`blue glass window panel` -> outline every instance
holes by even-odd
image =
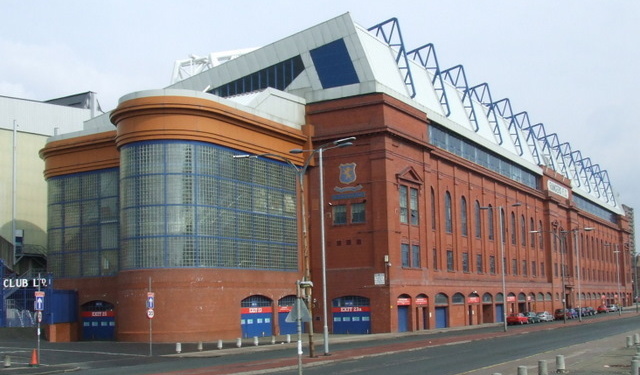
[[[350,57],[343,39],[340,39],[310,51],[314,64],[323,88],[327,88],[343,86],[358,83],[358,77]]]

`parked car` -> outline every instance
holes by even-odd
[[[541,322],[546,322],[553,321],[554,319],[553,315],[550,313],[546,311],[542,311],[544,312],[538,312],[537,315]]]
[[[597,312],[600,313],[607,313],[609,312],[607,306],[605,305],[600,305],[599,307],[598,305]]]
[[[527,316],[526,316],[522,313],[513,313],[515,314],[510,314],[507,318],[507,324],[511,325],[520,324],[520,325],[529,323],[529,320]]]
[[[619,307],[615,304],[610,304],[612,305],[607,305],[608,312],[614,312],[618,311]]]
[[[525,312],[524,314],[528,319],[528,323],[540,323],[541,321],[537,314],[534,312]]]
[[[578,317],[577,316],[576,312],[572,309],[556,309],[554,313],[554,319],[558,320],[565,319],[565,315],[566,315],[566,319],[572,319],[576,317]]]
[[[597,310],[592,307],[584,307],[582,311],[583,316],[591,316],[597,314]]]

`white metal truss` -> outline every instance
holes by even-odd
[[[520,156],[526,156],[524,152],[529,151],[533,160],[539,164],[552,169],[573,181],[573,186],[580,188],[594,197],[613,206],[617,206],[607,171],[601,170],[599,165],[593,164],[578,151],[573,151],[567,142],[561,143],[555,133],[547,134],[542,122],[531,126],[528,113],[524,111],[516,113],[513,112],[509,98],[493,101],[488,84],[485,83],[470,87],[462,65],[457,65],[447,69],[441,69],[438,64],[434,46],[430,43],[406,52],[398,20],[393,18],[367,29],[377,37],[383,39],[395,54],[395,59],[411,98],[416,96],[416,88],[407,56],[417,63],[429,73],[431,83],[446,117],[452,116],[452,100],[456,100],[455,96],[447,95],[443,85],[448,84],[452,86],[460,93],[457,97],[474,131],[480,132],[480,122],[478,116],[484,115],[497,144],[504,147],[505,136],[502,123],[506,125],[509,138],[513,143],[516,153]]]
[[[178,82],[203,72],[211,68],[255,50],[255,48],[249,48],[215,53],[211,53],[204,57],[195,55],[190,55],[188,59],[179,60],[175,61],[171,79],[171,84]]]

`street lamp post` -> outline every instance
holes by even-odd
[[[632,254],[633,260],[632,264],[633,268],[633,274],[634,280],[633,289],[632,287],[633,292],[635,307],[636,313],[640,312],[639,311],[638,290],[637,264],[638,262],[638,254],[634,252],[630,254]],[[635,250],[634,248],[632,251]]]
[[[579,321],[582,322],[581,290],[580,269],[580,257],[577,232],[581,230],[586,231],[591,231],[595,229],[590,227],[583,228],[577,228],[567,231],[560,231],[560,235],[554,231],[549,231],[533,230],[529,233],[537,233],[541,234],[545,232],[552,234],[560,243],[561,261],[560,268],[562,284],[562,295],[563,321],[566,325],[567,320],[565,274],[565,259],[564,254],[567,248],[566,239],[568,233],[573,232],[574,236],[574,245],[577,268],[576,272],[578,287],[578,313]]]
[[[499,217],[498,219],[499,223],[500,240],[501,256],[502,280],[503,307],[503,331],[507,332],[508,328],[507,317],[507,305],[506,282],[506,274],[505,243],[505,239],[503,223],[504,218],[503,207],[498,205]],[[480,209],[487,210],[491,210],[495,212],[493,206],[488,206],[486,207],[480,207]],[[522,205],[521,203],[515,203],[510,206],[515,207]]]
[[[356,139],[355,137],[348,137],[331,142],[320,146],[312,150],[293,149],[289,152],[294,153],[310,152],[308,158],[311,158],[317,151],[319,162],[319,173],[320,195],[320,216],[321,256],[322,280],[323,302],[323,332],[324,354],[326,356],[330,355],[329,350],[328,323],[327,294],[326,258],[325,229],[324,196],[323,158],[323,151],[331,149],[345,147],[353,145],[352,141]]]
[[[574,234],[574,245],[577,264],[577,271],[578,295],[578,311],[579,321],[582,322],[582,308],[581,303],[582,305],[581,286],[581,267],[580,262],[581,258],[577,232],[581,230],[586,231],[591,231],[595,228],[586,227],[584,228],[578,228],[571,230]]]
[[[268,153],[252,155],[247,154],[233,155],[234,159],[266,157],[273,157],[282,160],[295,170],[298,187],[298,191],[300,195],[300,210],[302,233],[303,259],[304,275],[302,284],[311,283],[309,246],[308,231],[304,185],[304,177],[312,159],[312,154],[307,158],[301,167],[297,166],[293,161],[288,158],[281,155]],[[310,322],[308,335],[309,337],[309,356],[314,357],[315,348],[314,344],[313,327],[313,322]],[[307,307],[311,312],[312,308],[312,287],[304,287]]]
[[[561,294],[563,317],[563,323],[567,324],[566,323],[567,319],[565,287],[565,267],[564,254],[566,247],[565,238],[567,237],[558,235],[555,231],[545,231],[548,233],[552,234],[560,243],[561,263],[560,261],[561,283],[562,283],[561,288]],[[541,234],[545,232],[540,230],[533,230],[529,233],[536,233]],[[561,231],[561,233],[566,234],[566,231]]]
[[[618,312],[620,317],[622,310],[620,305],[622,304],[620,303],[621,299],[620,278],[619,255],[620,251],[619,249],[618,251],[618,247],[616,244],[615,246],[615,250],[612,252],[615,254],[616,260],[616,270],[617,280],[618,300]]]

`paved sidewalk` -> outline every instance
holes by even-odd
[[[631,374],[631,361],[640,347],[633,345],[635,333],[625,333],[599,340],[580,344],[514,361],[499,364],[469,372],[464,373],[464,375],[489,375],[496,374],[507,375],[518,374],[518,368],[522,366],[526,367],[528,375],[537,375],[540,365],[540,361],[546,361],[548,374],[563,373],[558,371],[557,360],[558,355],[564,356],[564,368],[567,374],[582,375]],[[631,336],[632,346],[627,348],[627,336]]]

